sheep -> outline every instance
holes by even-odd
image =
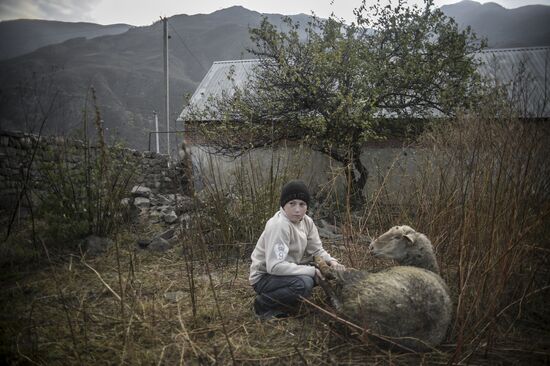
[[[417,232],[408,226],[395,226],[371,243],[369,248],[375,257],[395,259],[399,265],[376,272],[361,271],[352,269],[339,272],[331,271],[330,267],[319,258],[314,258],[325,278],[320,284],[327,294],[337,312],[364,328],[372,335],[371,339],[385,346],[396,345],[405,350],[420,351],[427,351],[440,344],[444,338],[451,319],[452,305],[447,285],[439,275],[439,270],[430,241],[425,235]],[[330,277],[336,281],[329,282]]]

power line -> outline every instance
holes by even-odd
[[[207,70],[202,64],[200,61],[194,54],[187,45],[183,39],[177,31],[172,25],[171,23],[168,23],[171,28],[177,36],[185,48],[190,54],[193,58],[199,65],[202,68],[205,73]]]

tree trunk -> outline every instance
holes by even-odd
[[[366,185],[369,174],[367,167],[362,162],[360,158],[362,147],[360,146],[353,148],[346,154],[340,154],[337,150],[325,147],[320,149],[315,146],[310,146],[315,150],[319,151],[327,155],[333,159],[341,163],[347,170],[347,183],[349,184],[350,202],[353,208],[361,208],[366,202],[366,197],[363,192]]]
[[[357,208],[361,208],[366,202],[366,194],[364,191],[367,181],[369,174],[367,167],[363,163],[360,158],[361,148],[355,148],[352,154],[351,161],[352,173],[350,177],[350,182],[351,202],[353,207]]]

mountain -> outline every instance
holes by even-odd
[[[489,3],[481,4],[475,1],[465,0],[455,4],[442,6],[441,9],[446,15],[455,19],[461,28],[471,26],[478,36],[487,38],[489,48],[506,48],[540,46],[550,46],[550,6],[540,5],[532,5],[511,9],[507,9],[495,3]]]
[[[150,26],[129,28],[125,33],[89,38],[74,38],[64,42],[43,47],[28,54],[0,61],[0,129],[12,129],[38,131],[42,121],[40,108],[49,110],[45,128],[48,133],[61,134],[82,129],[82,111],[86,110],[88,116],[93,116],[93,109],[90,104],[90,86],[94,87],[107,136],[118,136],[136,148],[147,149],[148,132],[154,129],[153,111],[159,111],[159,121],[164,121],[163,50],[163,23],[159,21]],[[181,111],[185,95],[193,92],[214,61],[244,58],[251,58],[245,49],[250,46],[248,27],[258,26],[263,16],[267,16],[270,22],[283,27],[280,14],[262,14],[236,6],[209,14],[171,16],[168,20],[170,65],[170,121],[174,122]],[[294,21],[305,23],[310,17],[300,14],[292,17]],[[161,122],[161,130],[165,130],[165,124]],[[171,130],[182,128],[172,125]]]
[[[87,116],[89,129],[95,112],[90,97],[93,86],[106,135],[111,139],[120,138],[133,147],[142,150],[148,147],[149,132],[154,130],[153,110],[158,112],[160,129],[165,131],[163,71],[163,24],[159,21],[149,26],[128,28],[124,33],[92,37],[88,34],[39,48],[29,53],[0,61],[0,129],[37,131],[44,121],[44,132],[55,134],[73,133],[83,128],[83,114]],[[170,111],[171,131],[181,129],[175,122],[183,106],[186,94],[192,94],[214,61],[250,58],[246,50],[250,45],[248,28],[258,26],[263,16],[276,25],[285,29],[279,14],[262,14],[235,6],[209,14],[177,15],[168,18],[170,66]],[[463,26],[470,23],[479,34],[489,36],[489,45],[502,47],[548,45],[548,25],[542,23],[541,18],[549,19],[547,6],[531,6],[515,9],[505,9],[495,4],[480,4],[471,0],[441,8],[445,13],[453,17]],[[295,21],[304,24],[311,19],[308,15],[299,14],[290,17]],[[9,38],[0,28],[0,36],[4,40]],[[44,114],[49,117],[45,120],[41,119]]]
[[[31,52],[41,47],[65,41],[72,38],[83,37],[90,39],[98,36],[119,34],[127,31],[132,26],[125,24],[102,25],[91,23],[74,23],[55,21],[22,19],[20,20],[0,21],[0,38],[2,41],[0,44],[0,60],[8,59]]]

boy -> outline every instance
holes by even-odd
[[[337,270],[343,270],[344,266],[340,264],[324,250],[316,227],[312,219],[306,213],[310,200],[310,194],[305,184],[301,181],[289,181],[282,189],[280,200],[280,210],[267,222],[264,230],[259,239],[251,256],[252,262],[250,269],[249,281],[257,294],[254,304],[255,313],[261,319],[266,320],[287,317],[287,311],[292,309],[299,301],[300,296],[308,297],[315,283],[322,277],[318,269],[310,265],[314,256],[321,256],[326,262]]]

